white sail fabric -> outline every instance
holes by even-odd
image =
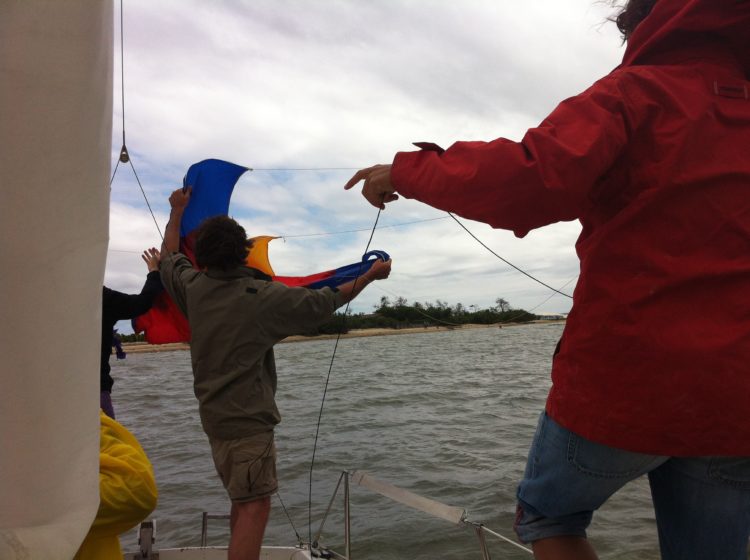
[[[99,352],[101,325],[101,295],[107,244],[112,115],[112,40],[113,16],[111,0],[0,0],[0,382],[0,559],[51,560],[73,558],[98,508],[99,390]]]

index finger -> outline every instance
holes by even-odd
[[[362,180],[366,179],[369,174],[374,167],[369,167],[367,168],[361,169],[354,174],[346,184],[344,187],[345,190],[348,190]]]

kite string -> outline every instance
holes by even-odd
[[[572,300],[572,296],[559,290],[540,280],[504,258],[491,249],[479,239],[470,231],[450,212],[446,212],[447,216],[392,225],[393,226],[381,226],[381,228],[386,227],[395,227],[434,220],[444,219],[446,217],[450,217],[476,241],[496,257],[514,269],[553,292],[568,298]],[[358,169],[359,168],[339,167],[309,167],[287,168],[277,168],[253,167],[253,171],[280,172],[311,171],[329,171]],[[314,234],[298,235],[280,235],[284,240],[295,237],[309,237],[316,236],[333,235],[341,233],[353,233],[367,230],[354,230],[338,232],[326,232]]]
[[[498,254],[489,247],[478,238],[452,214],[448,213],[449,216],[476,241],[496,257],[511,267],[534,281],[556,293],[571,299],[574,297],[549,285],[523,270]]]
[[[450,212],[446,212],[447,216],[444,216],[428,219],[383,226],[380,227],[396,227],[430,221],[444,219],[449,216],[476,241],[497,258],[524,275],[555,293],[556,293],[572,300],[572,296],[557,289],[544,282],[512,263],[495,252],[479,239],[470,231]],[[280,172],[309,171],[321,171],[325,170],[329,171],[357,169],[358,168],[340,167],[310,167],[288,168],[275,168],[253,167],[253,171]],[[356,229],[347,231],[314,233],[312,234],[288,235],[280,235],[284,240],[296,237],[307,237],[333,235],[347,233],[354,233],[364,231],[363,229]]]
[[[341,337],[345,327],[351,300],[349,299],[343,313],[342,322],[336,337],[327,373],[316,425],[312,455],[310,464],[308,498],[308,541],[311,548],[317,548],[318,543],[312,541],[312,492],[314,467],[322,417],[333,366]],[[494,255],[507,264],[525,275],[550,289],[555,293],[570,297],[572,297],[540,281],[503,258],[493,251],[477,238],[450,213],[448,214],[479,243]],[[374,236],[382,210],[379,208],[363,255],[368,252]],[[361,268],[365,262],[361,262],[353,284],[352,291],[353,293],[361,274]],[[569,283],[572,279],[565,284]]]
[[[315,459],[323,411],[330,379],[335,358],[340,339],[346,325],[346,320],[351,302],[351,298],[347,303],[343,313],[342,322],[335,341],[324,386],[316,427],[311,461],[310,465],[309,478],[308,507],[308,535],[310,546],[313,547],[312,536],[312,497],[313,475]],[[365,249],[363,255],[368,253],[382,210],[378,209],[374,225],[373,226]],[[359,279],[364,261],[362,261],[359,268],[352,285],[352,293],[355,293],[356,286]]]

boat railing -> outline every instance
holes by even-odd
[[[389,499],[448,522],[472,530],[476,535],[483,560],[491,560],[487,539],[488,535],[531,554],[530,549],[499,533],[488,528],[482,523],[470,520],[464,508],[450,506],[429,498],[424,497],[376,478],[362,471],[343,471],[340,476],[310,547],[312,557],[335,558],[339,560],[353,560],[351,549],[350,497],[352,485],[362,487]],[[343,484],[344,528],[344,549],[342,553],[320,545],[323,531]],[[224,514],[213,514],[204,512],[202,518],[201,547],[207,547],[208,521],[213,519],[220,520],[228,520],[231,516]],[[145,540],[152,540],[149,533]],[[305,548],[308,543],[299,543]]]
[[[203,512],[202,517],[202,523],[201,536],[200,547],[207,547],[208,522],[210,519],[225,520],[230,520],[230,514],[212,514],[207,512]]]
[[[351,549],[350,508],[350,488],[351,484],[362,487],[404,505],[449,522],[455,525],[467,527],[474,531],[477,537],[483,560],[491,560],[490,554],[487,544],[486,535],[489,535],[526,552],[532,554],[530,549],[486,527],[481,523],[470,520],[465,509],[460,507],[450,506],[429,498],[424,497],[376,478],[362,471],[343,471],[340,476],[311,546],[314,553],[319,547],[319,543],[326,521],[341,487],[343,482],[344,502],[344,553],[340,554],[328,548],[324,549],[334,557],[340,560],[352,560]]]

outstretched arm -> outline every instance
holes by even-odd
[[[386,279],[390,275],[392,260],[384,261],[376,259],[369,270],[357,278],[339,286],[338,291],[343,297],[345,302],[349,302],[359,295],[367,285],[376,280]]]
[[[180,189],[175,190],[170,196],[169,200],[171,207],[170,218],[165,230],[164,238],[161,253],[168,255],[179,251],[180,245],[180,229],[182,216],[186,207],[189,202],[192,190],[189,186],[186,190]]]
[[[391,269],[391,260],[385,261],[378,259],[372,263],[370,269],[357,278],[339,286],[334,290],[330,288],[313,289],[301,287],[288,287],[278,282],[269,282],[264,289],[264,296],[262,300],[262,309],[259,315],[264,318],[264,332],[270,337],[280,340],[291,335],[306,333],[332,318],[335,310],[353,299],[369,284],[373,281],[387,278]]]

